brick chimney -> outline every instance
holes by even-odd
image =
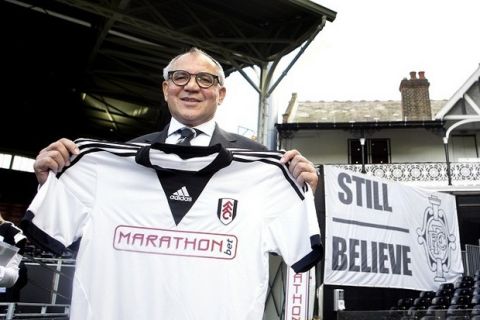
[[[425,76],[425,71],[418,71],[418,79],[416,72],[412,71],[410,74],[410,79],[405,78],[401,81],[399,91],[400,89],[402,100],[402,111],[404,120],[432,120],[431,107],[429,95],[429,83]]]

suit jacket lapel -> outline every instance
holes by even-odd
[[[235,147],[235,143],[237,142],[237,138],[233,135],[228,132],[223,130],[216,124],[211,140],[209,145],[212,146],[216,144],[220,144],[225,147]],[[153,143],[164,143],[168,135],[169,124],[167,124],[163,130],[155,133],[146,135],[133,140],[133,141],[138,142],[143,142],[152,144]]]
[[[220,144],[224,146],[225,147],[232,147],[232,143],[233,145],[236,141],[236,138],[231,135],[227,132],[222,129],[216,123],[215,128],[209,145],[212,146],[216,144]]]
[[[163,143],[165,142],[168,135],[169,124],[167,124],[162,131],[158,132],[157,135],[156,135],[150,139],[151,140],[146,142],[150,143]]]

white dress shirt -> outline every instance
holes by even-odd
[[[203,132],[199,134],[189,142],[193,146],[208,146],[212,137],[215,126],[215,122],[213,118],[211,120],[198,126],[193,127]],[[172,117],[170,123],[168,131],[168,135],[166,139],[165,143],[172,144],[176,144],[180,137],[178,130],[186,126],[178,121]]]

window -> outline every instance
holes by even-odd
[[[366,164],[375,164],[390,163],[390,143],[389,139],[366,139],[364,149],[364,160]],[[362,156],[360,140],[358,139],[349,139],[349,164],[362,164]]]
[[[367,142],[370,142],[368,149],[369,151],[369,159],[368,163],[376,164],[389,163],[390,163],[390,155],[389,140],[385,139],[374,139],[370,140],[367,140]]]
[[[0,153],[0,168],[9,169],[11,165],[12,160],[12,156],[13,155],[9,154]]]
[[[13,161],[11,169],[15,170],[31,172],[34,172],[33,168],[33,164],[35,160],[33,159],[21,156],[15,155]]]
[[[475,159],[479,157],[477,147],[476,135],[452,135],[450,139],[451,143],[451,161],[458,162],[464,162],[465,159]]]
[[[24,157],[22,156],[3,153],[0,153],[0,168],[16,170],[21,171],[33,172],[33,164],[35,160],[35,159]]]
[[[360,143],[359,139],[353,139],[349,140],[349,163],[352,164],[362,164],[361,144]],[[365,163],[367,163],[366,158],[367,160],[367,152],[366,148],[364,149]]]

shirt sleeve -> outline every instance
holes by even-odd
[[[45,249],[53,252],[56,254],[62,254],[67,247],[77,240],[82,237],[84,227],[87,221],[95,200],[96,179],[97,179],[94,162],[87,157],[83,157],[81,161],[77,161],[60,174],[56,175],[51,172],[46,182],[40,189],[28,208],[25,216],[21,224],[22,228],[31,241]]]
[[[27,239],[22,230],[16,226],[12,224],[13,234],[14,232],[13,238],[15,246],[17,246],[19,249],[18,254],[23,255],[25,248],[25,244],[26,246]]]
[[[286,264],[292,267],[295,272],[305,272],[318,263],[323,257],[323,246],[321,242],[319,226],[316,213],[313,196],[311,189],[305,192],[296,185],[293,184],[276,190],[274,195],[271,192],[267,208],[272,213],[267,220],[266,227],[266,245],[269,251],[281,255]]]
[[[6,266],[0,266],[0,287],[11,287],[15,284],[18,279],[19,275],[19,265],[22,259],[22,256],[18,254],[15,254]]]

